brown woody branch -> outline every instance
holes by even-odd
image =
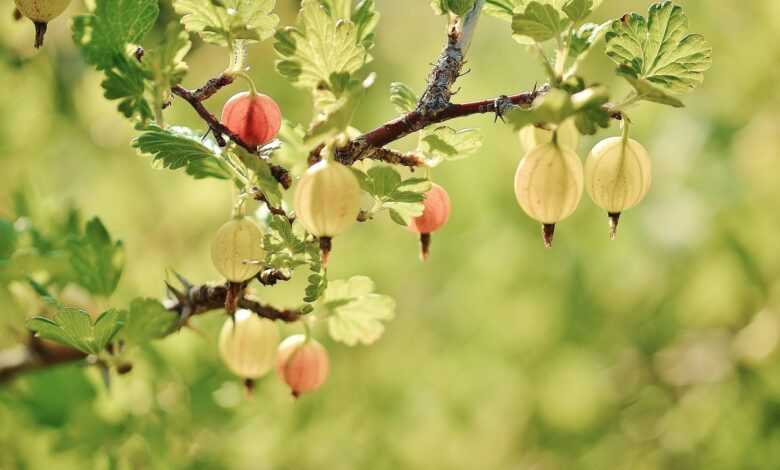
[[[6,382],[23,373],[74,362],[87,358],[86,354],[78,350],[51,342],[41,340],[31,336],[27,343],[0,352],[0,383]],[[171,290],[174,298],[166,300],[164,304],[168,310],[176,313],[183,319],[225,307],[229,289],[227,285],[207,285],[197,286],[185,286],[185,291]],[[262,317],[277,321],[288,322],[295,322],[302,316],[301,311],[286,309],[278,309],[243,295],[237,302],[237,307],[249,310]],[[284,274],[267,269],[260,280],[265,284],[289,279]]]

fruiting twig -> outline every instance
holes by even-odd
[[[53,343],[43,341],[31,336],[28,342],[0,352],[0,383],[8,381],[22,373],[73,362],[86,358],[86,354],[75,349]],[[176,312],[181,319],[224,308],[228,293],[228,288],[225,284],[215,285],[206,285],[187,287],[184,292],[169,287],[175,297],[167,300],[163,303],[169,311]],[[285,322],[295,322],[303,315],[297,310],[282,310],[262,303],[245,295],[237,300],[237,307],[249,310],[262,317]]]

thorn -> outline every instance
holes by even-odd
[[[555,228],[555,224],[543,224],[543,236],[544,244],[546,248],[551,248],[554,236]]]
[[[420,233],[420,257],[421,261],[425,262],[428,258],[430,253],[431,237],[431,233]]]
[[[610,237],[610,240],[615,240],[616,236],[621,213],[619,212],[615,213],[611,212],[608,213],[610,224],[610,229],[609,233]]]
[[[185,304],[187,300],[187,296],[183,293],[177,289],[172,286],[167,280],[165,283],[168,293],[174,297],[181,304]]]
[[[174,275],[185,288],[189,291],[193,289],[194,285],[190,282],[187,279],[177,272],[172,270],[172,271]]]

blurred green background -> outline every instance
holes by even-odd
[[[632,112],[634,134],[653,154],[654,186],[645,203],[625,214],[617,241],[608,241],[606,217],[585,197],[576,215],[559,225],[553,250],[543,249],[538,228],[515,204],[511,179],[521,153],[515,134],[485,115],[452,123],[484,130],[485,147],[473,158],[434,169],[433,179],[447,188],[454,204],[450,224],[434,237],[432,260],[423,265],[417,261],[417,239],[385,218],[357,227],[336,241],[331,279],[365,273],[398,302],[398,314],[376,346],[349,348],[319,336],[331,352],[333,373],[323,390],[295,401],[273,375],[260,382],[252,400],[244,399],[241,383],[219,364],[215,336],[223,318],[216,313],[197,319],[195,330],[183,331],[136,355],[134,370],[105,389],[96,371],[73,365],[27,375],[0,387],[0,469],[172,469],[511,469],[515,470],[614,469],[774,469],[780,467],[780,366],[776,352],[780,335],[780,95],[780,1],[711,2],[683,0],[694,32],[702,33],[714,46],[714,67],[682,111],[646,103]],[[10,1],[0,8],[0,217],[12,214],[12,192],[25,186],[44,222],[72,203],[86,216],[99,215],[113,234],[125,241],[128,263],[115,300],[120,306],[137,295],[161,297],[166,268],[173,267],[199,283],[218,278],[209,258],[209,241],[230,210],[228,183],[194,180],[181,173],[155,170],[128,146],[134,130],[101,95],[100,77],[85,65],[70,40],[68,17],[52,22],[45,49],[33,52],[31,25],[12,22]],[[386,92],[391,81],[404,81],[419,92],[443,43],[445,23],[431,12],[427,0],[377,0],[382,17],[372,65],[379,79],[358,110],[354,126],[366,130],[396,115]],[[530,88],[544,77],[535,60],[511,39],[508,25],[488,16],[480,24],[457,101],[480,99]],[[309,122],[310,97],[292,88],[273,69],[272,40],[251,51],[252,75],[261,90],[275,98],[291,121]],[[197,42],[188,59],[191,71],[183,85],[195,88],[227,65],[223,50]],[[0,297],[0,347],[19,343],[18,326],[28,311],[4,289]],[[592,54],[585,71],[588,78],[613,84],[619,98],[628,86],[612,77],[612,63],[600,52]],[[298,282],[257,292],[265,300],[295,307],[304,284]],[[646,12],[647,0],[609,1],[596,12],[600,22],[631,10]],[[191,109],[179,100],[167,113],[168,121],[203,129]],[[293,23],[297,1],[278,0],[283,25]],[[206,103],[215,112],[241,86],[237,84]],[[582,142],[582,157],[596,140],[618,132],[616,126]],[[74,2],[66,16],[85,10],[81,2]],[[162,20],[174,19],[166,0]]]

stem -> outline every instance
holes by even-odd
[[[241,71],[242,72],[237,72],[233,75],[243,78],[243,79],[248,82],[250,89],[250,93],[253,97],[257,95],[258,93],[256,86],[252,78],[245,72]]]

